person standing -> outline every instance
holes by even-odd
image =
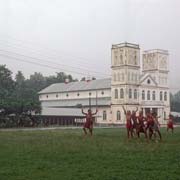
[[[86,136],[87,134],[87,130],[85,129],[88,129],[90,133],[91,137],[93,134],[93,115],[97,114],[98,111],[97,108],[95,113],[92,113],[91,108],[90,110],[89,108],[87,113],[85,113],[82,108],[82,115],[83,113],[86,117],[85,116],[86,120],[83,126],[83,130]]]

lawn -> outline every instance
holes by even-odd
[[[32,131],[24,132],[20,131],[16,132],[0,132],[0,180],[85,180],[127,180],[139,179],[143,180],[150,179],[164,180],[169,179],[176,180],[180,179],[180,128],[176,128],[174,134],[166,133],[165,129],[161,129],[163,138],[162,142],[146,142],[143,136],[140,140],[134,139],[128,141],[126,137],[126,133],[125,129],[95,129],[94,133],[94,137],[84,137],[81,130],[63,130],[41,131]]]

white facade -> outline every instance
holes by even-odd
[[[97,123],[104,124],[125,124],[125,118],[122,106],[123,106],[128,110],[135,110],[137,106],[139,110],[143,110],[144,114],[149,111],[156,111],[160,117],[161,115],[160,122],[165,124],[164,120],[165,116],[167,117],[170,112],[169,80],[168,75],[169,71],[168,52],[164,50],[154,50],[144,51],[142,57],[142,68],[140,65],[140,50],[139,45],[127,43],[123,43],[116,45],[112,45],[111,53],[112,75],[111,80],[102,81],[102,86],[101,84],[101,80],[95,80],[88,85],[85,84],[81,90],[80,86],[85,82],[76,82],[71,86],[70,90],[66,90],[66,84],[63,85],[65,86],[63,92],[60,88],[53,92],[52,88],[43,90],[38,94],[43,108],[48,107],[75,106],[78,102],[84,106],[85,110],[89,108],[88,104],[90,100],[92,110],[95,110],[98,106],[98,112]],[[76,84],[78,83],[79,88],[73,88]],[[97,81],[97,83],[93,82]],[[105,85],[103,85],[105,81]],[[94,83],[94,85],[90,85]]]

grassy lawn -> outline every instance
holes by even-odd
[[[169,179],[176,180],[180,179],[180,128],[176,128],[174,134],[166,133],[165,129],[161,130],[163,137],[163,141],[158,143],[153,141],[147,143],[142,135],[142,139],[127,140],[125,129],[95,129],[94,133],[94,137],[84,137],[81,130],[54,130],[50,131],[12,132],[0,132],[0,180],[84,180],[120,180],[139,179],[143,180],[150,179],[164,180]]]

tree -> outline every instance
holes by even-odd
[[[180,112],[180,91],[178,92],[177,93],[173,95],[174,94],[170,94],[170,99],[171,107],[171,111]]]
[[[8,69],[7,69],[5,65],[0,65],[0,88],[3,89],[12,89],[14,84],[13,85],[12,72]]]
[[[80,81],[86,81],[86,77],[82,77]]]
[[[15,77],[16,84],[19,86],[23,86],[21,85],[24,84],[25,80],[25,78],[22,72],[20,71],[19,70]]]
[[[5,65],[0,65],[0,109],[4,109],[6,110],[10,105],[12,98],[13,91],[14,87],[14,82],[12,78],[12,72],[8,69],[7,69]]]

